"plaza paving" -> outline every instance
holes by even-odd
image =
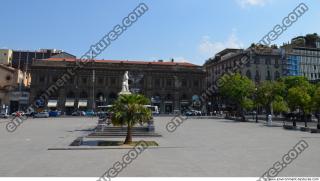
[[[156,131],[163,136],[158,138],[150,138],[146,140],[156,140],[160,145],[159,149],[149,149],[144,152],[120,173],[120,176],[245,176],[260,176],[302,139],[307,140],[309,147],[301,155],[279,174],[279,176],[320,176],[320,135],[296,131],[286,131],[279,127],[266,127],[261,124],[236,122],[222,119],[202,119],[196,120],[188,119],[173,133],[166,132],[165,126],[171,118],[167,117],[155,117]],[[0,135],[0,176],[54,176],[99,177],[116,162],[121,160],[123,155],[127,153],[127,149],[76,150],[48,150],[48,148],[55,148],[67,146],[78,136],[89,134],[86,130],[94,127],[97,122],[97,118],[72,118],[30,119],[25,122],[14,132],[10,133],[5,130],[6,120],[0,119],[1,130]]]

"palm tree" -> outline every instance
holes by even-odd
[[[149,104],[150,101],[145,97],[143,95],[135,94],[132,94],[128,95],[120,95],[116,101],[114,103],[112,107],[112,113],[113,111],[114,115],[112,118],[112,123],[115,125],[127,125],[127,133],[126,138],[124,144],[131,144],[132,142],[132,127],[138,123],[145,123],[149,121],[153,118],[152,117],[151,110],[144,106],[145,105]]]

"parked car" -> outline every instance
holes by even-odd
[[[33,117],[36,113],[37,112],[28,112],[24,114],[25,116],[29,117]]]
[[[4,118],[5,119],[9,118],[9,115],[5,113],[0,113],[0,118]]]
[[[186,111],[185,114],[187,116],[193,116],[193,112],[191,111]]]
[[[34,116],[34,118],[49,118],[49,113],[47,112],[38,112],[40,113],[35,113]]]
[[[23,116],[26,114],[22,111],[17,111],[13,113],[10,115],[17,117]]]
[[[188,116],[201,116],[202,114],[202,112],[200,111],[194,110],[190,110],[186,112],[185,115]]]
[[[76,111],[72,113],[72,116],[84,116],[87,114],[83,111]]]
[[[98,112],[97,113],[97,117],[98,115],[99,119],[102,119],[107,118],[108,114],[108,112],[102,111]]]
[[[176,115],[180,115],[181,114],[181,110],[177,109],[173,110],[173,113]]]
[[[49,111],[49,116],[52,117],[57,117],[61,116],[61,111]]]
[[[89,110],[85,112],[85,116],[96,116],[95,112],[91,110]]]

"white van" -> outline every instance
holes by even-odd
[[[145,106],[151,110],[152,114],[157,116],[158,114],[159,116],[159,111],[158,106],[146,105]]]

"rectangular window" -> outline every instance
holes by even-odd
[[[160,79],[155,79],[154,84],[154,85],[156,88],[160,88]]]
[[[43,76],[39,77],[39,81],[40,83],[44,83],[45,79],[45,78],[46,77]]]
[[[108,79],[108,77],[105,77],[105,85],[108,85],[109,84]]]
[[[87,78],[83,77],[81,80],[82,84],[85,85],[87,84]]]
[[[172,87],[172,80],[171,79],[167,79],[166,83],[167,87]]]
[[[104,83],[104,79],[102,78],[98,78],[98,83],[99,85],[103,85]]]
[[[57,82],[58,78],[59,77],[55,76],[52,78],[52,81],[53,83]]]
[[[69,80],[70,84],[73,85],[74,83],[74,77],[71,77]]]
[[[111,78],[111,85],[115,85],[116,83],[116,79],[115,78]]]
[[[199,87],[199,81],[195,80],[193,83],[194,87]]]
[[[184,78],[182,81],[182,87],[187,87],[187,82]]]
[[[259,58],[255,58],[254,63],[255,64],[260,64],[260,59]]]

